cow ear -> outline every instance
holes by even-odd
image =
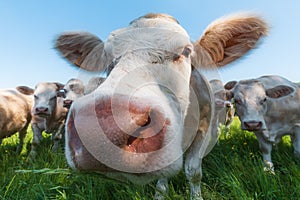
[[[64,84],[58,82],[54,82],[54,83],[57,87],[57,91],[58,91],[64,88]]]
[[[15,88],[18,89],[16,90],[23,94],[28,95],[32,95],[34,93],[34,89],[31,88],[26,86],[19,86]]]
[[[192,58],[192,62],[194,66],[201,67],[220,67],[232,62],[241,57],[250,50],[255,47],[260,38],[268,33],[268,27],[265,21],[259,17],[253,14],[247,13],[241,13],[221,18],[215,21],[209,25],[200,39],[194,43],[194,49],[195,53]]]
[[[61,54],[65,58],[70,62],[80,68],[90,71],[102,71],[104,68],[105,59],[102,55],[104,46],[104,44],[101,39],[94,35],[86,32],[71,32],[69,33],[64,33],[59,36],[56,40],[55,47]]]
[[[231,90],[237,83],[237,81],[231,81],[227,82],[224,86],[225,89],[227,90]]]
[[[273,88],[267,89],[266,91],[266,95],[271,98],[278,98],[286,96],[294,92],[295,90],[295,89],[289,86],[285,85],[281,85],[277,86]]]

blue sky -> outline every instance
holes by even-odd
[[[230,1],[216,0],[188,0],[184,1],[174,0],[159,0],[146,1],[140,0],[120,1],[114,0],[100,1],[96,0],[74,1],[66,1],[60,0],[42,1],[28,0],[24,1],[10,0],[0,0],[0,56],[1,60],[0,75],[0,88],[10,88],[20,85],[26,85],[32,87],[38,82],[49,81],[56,81],[64,83],[71,78],[77,77],[85,80],[89,77],[63,60],[53,48],[54,40],[59,33],[73,30],[88,31],[99,36],[104,42],[111,31],[128,25],[130,21],[149,12],[161,12],[173,15],[187,31],[190,35],[192,40],[197,40],[201,35],[208,24],[218,17],[240,11],[254,11],[262,16],[269,22],[271,29],[269,36],[265,38],[261,45],[245,58],[219,71],[220,77],[224,82],[249,78],[254,78],[262,75],[273,74],[281,75],[295,82],[300,82],[300,67],[298,62],[300,55],[300,1],[292,0],[262,0],[242,1],[234,0]]]

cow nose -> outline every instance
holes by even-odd
[[[36,107],[35,111],[37,111],[35,112],[39,114],[40,113],[47,113],[48,112],[48,108],[46,107]]]
[[[246,130],[252,131],[261,130],[262,126],[262,122],[260,121],[246,121],[243,123]]]
[[[63,101],[63,107],[70,108],[70,107],[73,102],[73,100],[67,99]]]
[[[231,108],[232,107],[232,103],[229,101],[225,101],[225,105],[227,108]]]
[[[96,114],[100,126],[106,136],[113,144],[126,151],[137,153],[146,153],[158,150],[158,149],[162,148],[163,142],[167,128],[170,124],[169,120],[165,118],[161,109],[152,107],[150,103],[144,100],[134,100],[122,99],[121,97],[112,103],[111,99],[102,99],[96,106]]]

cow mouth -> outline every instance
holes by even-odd
[[[38,115],[37,116],[45,118],[50,116],[50,113],[38,112],[40,113],[34,113],[34,115]]]
[[[71,106],[71,104],[65,104],[64,102],[63,107],[69,109]]]

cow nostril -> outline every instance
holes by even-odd
[[[146,124],[141,125],[141,127],[145,127],[149,125],[151,123],[151,119],[149,115],[148,118],[146,122],[144,123]]]
[[[262,122],[260,121],[248,121],[244,122],[244,127],[249,130],[260,130],[262,127]]]

